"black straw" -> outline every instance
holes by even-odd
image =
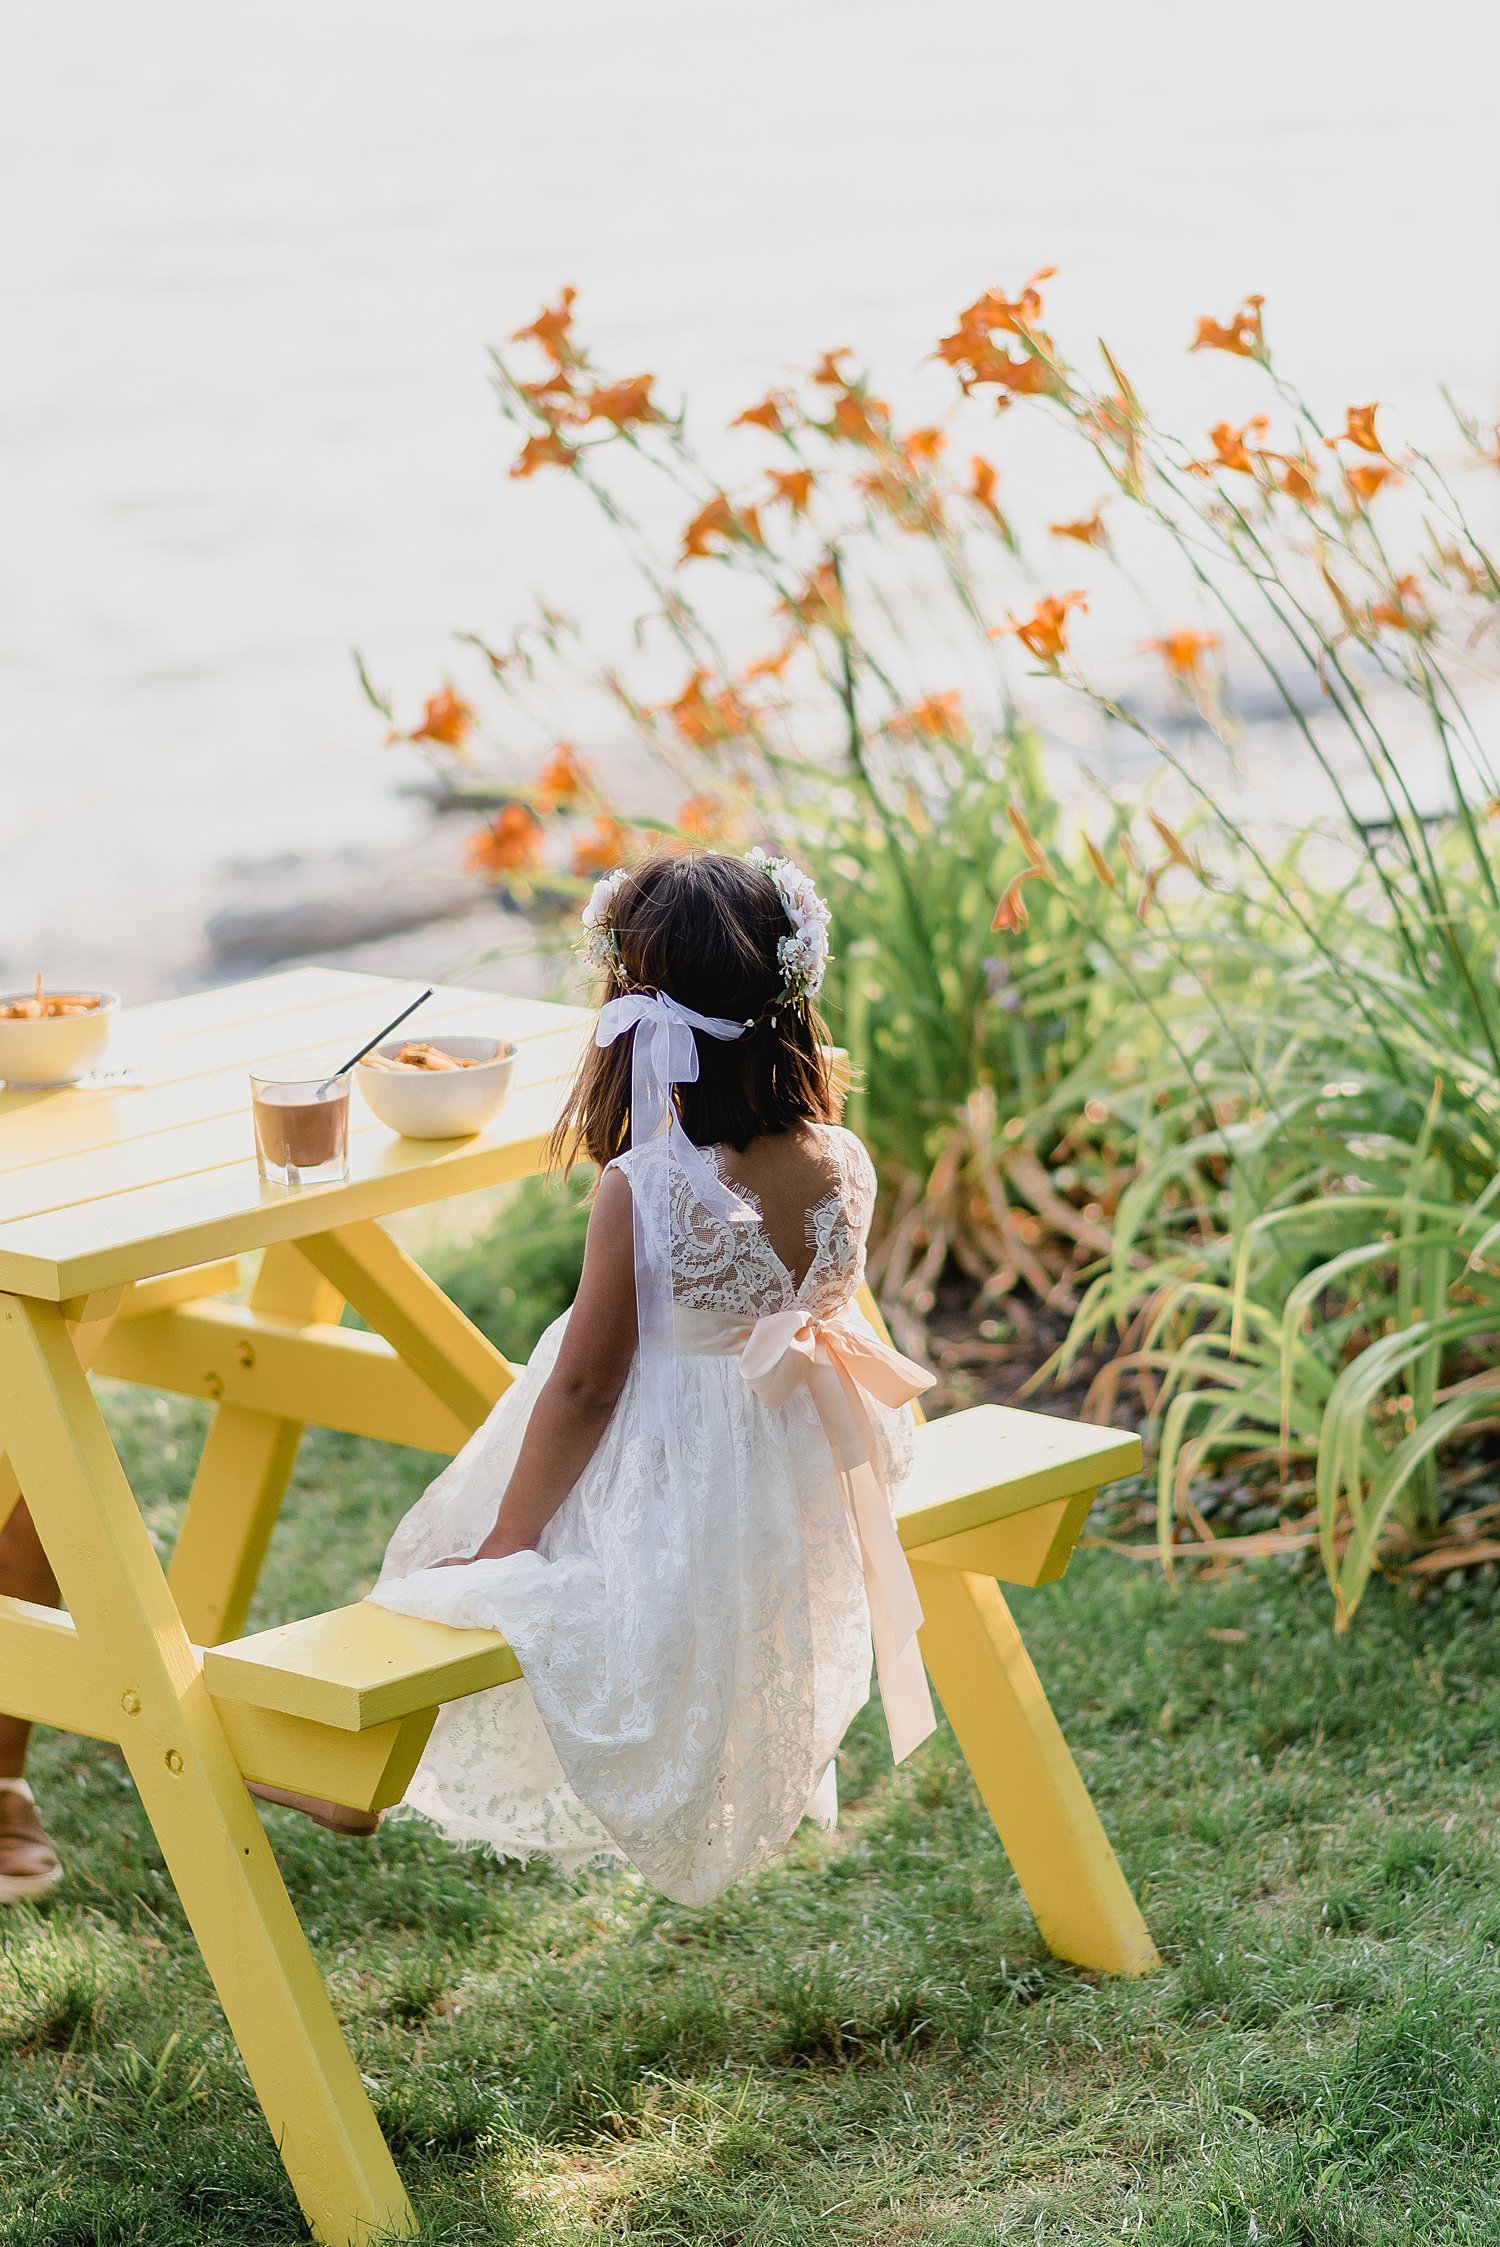
[[[319,1087],[320,1092],[336,1081],[339,1076],[345,1075],[395,1029],[433,995],[433,988],[429,987],[377,1033]]]

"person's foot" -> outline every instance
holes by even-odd
[[[324,1829],[347,1837],[368,1838],[378,1832],[384,1813],[362,1811],[320,1798],[258,1782],[246,1780],[247,1789],[254,1797],[299,1811]]]
[[[39,1818],[29,1784],[18,1778],[0,1778],[0,1904],[37,1898],[51,1891],[63,1878],[63,1869]]]

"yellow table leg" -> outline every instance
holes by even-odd
[[[383,2231],[407,2234],[415,2220],[224,1733],[58,1307],[4,1296],[0,1301],[0,1394],[5,1398],[4,1436],[77,1630],[79,1643],[109,1705],[118,1708],[120,1743],[313,2236],[333,2247],[363,2247]]]
[[[233,1405],[219,1405],[209,1429],[170,1566],[169,1582],[186,1630],[196,1644],[213,1644],[240,1635],[301,1440],[302,1423]],[[267,1249],[249,1299],[257,1313],[295,1326],[337,1322],[343,1298],[290,1244]]]
[[[301,1242],[301,1252],[468,1428],[478,1429],[515,1377],[506,1359],[446,1296],[429,1275],[374,1221],[345,1227]]]
[[[20,1498],[21,1493],[19,1481],[7,1455],[0,1452],[0,1529],[4,1528]]]
[[[926,1620],[919,1639],[929,1673],[1043,1936],[1053,1953],[1081,1966],[1114,1973],[1147,1973],[1159,1963],[1152,1941],[1004,1600],[994,1580],[953,1569],[924,1565],[913,1555],[913,1573]]]

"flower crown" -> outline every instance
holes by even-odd
[[[830,955],[827,931],[831,915],[810,877],[790,857],[770,855],[758,846],[744,854],[745,862],[772,882],[791,929],[778,941],[777,956],[784,980],[770,1011],[815,1000],[822,987]],[[620,889],[630,877],[626,869],[617,868],[597,881],[580,917],[585,931],[583,954],[590,965],[623,981],[623,969],[612,912]]]

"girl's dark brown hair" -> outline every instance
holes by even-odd
[[[782,1132],[798,1121],[834,1121],[836,1112],[825,1052],[828,1033],[811,1001],[775,1008],[784,980],[776,948],[791,926],[773,882],[740,859],[712,851],[649,859],[619,888],[609,915],[621,958],[606,997],[632,992],[661,992],[699,1013],[754,1023],[737,1041],[723,1041],[696,1033],[700,1076],[675,1088],[679,1112],[686,1135],[697,1145],[728,1144],[741,1151],[755,1137]],[[604,1049],[590,1045],[549,1148],[550,1162],[564,1169],[583,1153],[601,1168],[629,1145],[632,1036],[626,1034]]]

